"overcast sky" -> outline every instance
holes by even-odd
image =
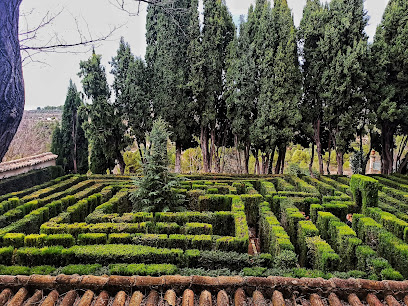
[[[114,27],[119,27],[108,40],[95,46],[96,53],[102,55],[102,62],[106,69],[108,80],[111,84],[110,67],[109,62],[116,53],[121,35],[130,45],[133,53],[137,56],[144,57],[146,45],[145,38],[145,26],[146,8],[144,4],[140,6],[138,15],[131,17],[126,13],[116,8],[113,4],[116,0],[24,0],[21,5],[20,24],[20,33],[25,32],[27,28],[34,28],[48,12],[52,15],[60,12],[53,22],[40,32],[35,42],[29,43],[42,45],[57,34],[61,41],[69,43],[78,41],[80,37],[77,27],[85,37],[98,37],[110,32]],[[80,90],[81,88],[80,80],[77,76],[80,60],[87,60],[92,52],[88,49],[77,49],[82,53],[52,53],[36,55],[32,58],[35,62],[26,59],[23,66],[26,95],[26,104],[25,109],[33,109],[49,105],[58,106],[64,103],[68,85],[71,78]],[[369,24],[366,31],[371,40],[380,21],[388,0],[365,0],[365,7],[370,17]],[[248,7],[256,0],[226,0],[229,9],[235,20],[238,20],[239,16],[247,13]],[[306,0],[288,0],[288,4],[294,14],[295,26],[299,25]],[[134,5],[128,8],[134,12],[138,12],[138,6]]]

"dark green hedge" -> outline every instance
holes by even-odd
[[[42,184],[46,182],[54,179],[63,175],[63,171],[62,167],[58,166],[53,166],[42,169],[30,171],[30,172],[13,177],[0,180],[0,195],[4,195],[9,193],[18,191]]]

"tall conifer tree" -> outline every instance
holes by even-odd
[[[94,51],[89,60],[80,62],[80,70],[79,75],[82,79],[83,89],[87,97],[91,99],[92,103],[83,108],[83,114],[85,119],[84,126],[87,137],[90,141],[91,145],[91,171],[94,173],[103,173],[108,169],[112,170],[117,159],[122,175],[124,172],[125,165],[121,151],[129,144],[129,139],[126,134],[126,127],[123,123],[122,119],[115,108],[109,100],[110,96],[110,90],[106,78],[105,69],[101,64],[101,55],[96,55]]]

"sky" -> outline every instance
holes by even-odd
[[[80,41],[82,37],[89,38],[101,37],[116,29],[108,40],[86,47],[63,50],[52,53],[39,53],[27,58],[23,51],[23,71],[25,83],[26,104],[25,110],[35,109],[38,107],[63,105],[64,103],[70,78],[81,91],[80,79],[77,75],[80,61],[90,58],[92,46],[98,54],[102,54],[102,63],[105,67],[109,84],[113,81],[110,71],[109,61],[115,56],[122,36],[130,45],[134,55],[144,57],[146,45],[145,32],[146,7],[143,3],[139,6],[133,1],[128,1],[129,7],[125,7],[132,13],[132,15],[119,9],[115,6],[116,0],[23,0],[20,9],[20,33],[24,33],[38,26],[44,17],[56,16],[50,23],[37,32],[35,39],[25,40],[28,36],[20,35],[21,44],[32,46],[45,44],[56,39],[62,43],[74,43]],[[377,26],[380,22],[388,0],[365,0],[365,7],[370,18],[366,31],[372,41]],[[236,22],[240,15],[246,15],[250,5],[255,3],[255,0],[226,0],[227,5]],[[288,4],[292,11],[294,17],[295,25],[299,25],[306,0],[288,0]]]

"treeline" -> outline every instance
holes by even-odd
[[[145,135],[151,128],[153,119],[161,117],[168,123],[176,150],[175,172],[180,172],[181,151],[195,146],[200,141],[204,172],[223,172],[222,156],[226,147],[235,147],[240,172],[247,173],[250,153],[256,158],[256,173],[283,173],[286,149],[293,142],[313,149],[309,167],[312,171],[315,150],[317,154],[320,174],[324,173],[323,154],[336,154],[339,175],[343,173],[344,154],[354,150],[350,144],[360,136],[360,151],[357,155],[363,172],[370,155],[363,153],[361,138],[369,134],[370,148],[380,152],[382,164],[381,171],[385,174],[406,169],[408,159],[404,153],[407,142],[408,52],[408,3],[404,0],[390,0],[379,25],[373,43],[369,43],[364,30],[369,20],[361,0],[333,0],[328,4],[323,4],[318,0],[307,0],[299,28],[295,28],[291,12],[285,0],[257,0],[255,6],[250,6],[246,21],[242,17],[237,29],[224,1],[204,0],[204,22],[200,24],[198,0],[177,0],[170,6],[149,6],[146,22],[147,46],[145,60],[133,56],[128,44],[122,39],[117,54],[110,63],[114,77],[113,87],[109,87],[99,56],[94,52],[89,60],[79,63],[84,93],[93,103],[81,106],[82,123],[69,125],[73,128],[84,127],[86,138],[90,143],[90,163],[92,172],[99,173],[112,168],[117,160],[123,172],[124,164],[121,152],[133,141],[137,142],[143,162],[143,148],[148,145]],[[395,157],[395,135],[405,135]]]

